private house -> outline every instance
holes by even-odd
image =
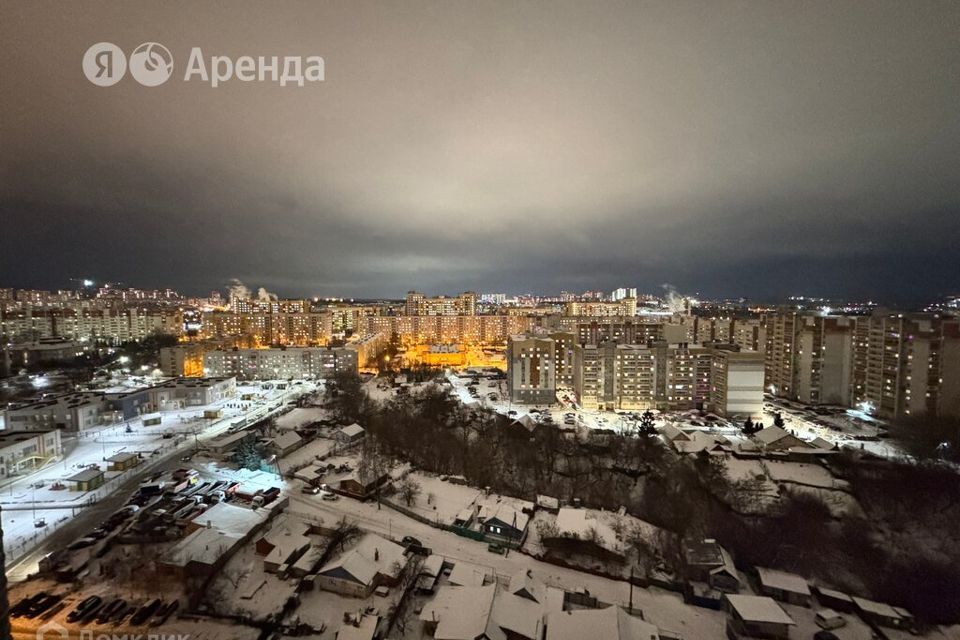
[[[758,567],[757,572],[761,594],[769,596],[779,601],[802,606],[810,606],[811,594],[809,587],[805,579],[798,575],[778,570]]]
[[[731,640],[774,639],[788,638],[790,627],[796,624],[791,617],[771,598],[764,596],[758,596],[729,594],[725,596],[726,609],[729,615],[727,622],[727,635]]]
[[[702,583],[719,592],[728,593],[738,593],[741,586],[741,578],[730,555],[716,540],[706,539],[701,542],[688,544],[684,549],[684,576],[687,581]]]
[[[285,514],[277,518],[270,530],[262,535],[255,543],[256,554],[263,556],[264,570],[271,573],[277,572],[281,567],[292,565],[311,548],[311,540],[307,535],[308,525]]]
[[[851,597],[857,611],[866,622],[885,627],[903,629],[913,627],[913,616],[906,609],[859,597]]]
[[[342,427],[335,432],[334,438],[340,445],[349,445],[361,441],[365,436],[365,429],[356,423]]]
[[[187,523],[186,536],[160,558],[158,568],[163,574],[173,576],[182,581],[195,577],[208,577],[220,571],[233,554],[256,535],[275,513],[271,510],[261,509],[256,511],[227,503],[217,503]]]
[[[786,451],[791,449],[800,448],[811,448],[809,444],[786,431],[782,428],[777,426],[771,426],[763,429],[756,433],[752,437],[754,442],[761,450],[772,452]]]
[[[375,496],[378,488],[382,487],[389,480],[389,476],[385,474],[375,477],[368,474],[362,474],[359,470],[355,470],[339,480],[337,486],[338,492],[362,501],[369,499]]]
[[[72,483],[71,490],[82,491],[90,491],[98,488],[105,483],[105,472],[97,466],[91,466],[65,479],[66,482]]]
[[[436,596],[424,606],[418,617],[423,622],[426,633],[439,640],[544,640],[543,607],[533,601],[519,597],[498,589],[496,583],[485,586],[442,586]]]
[[[214,575],[243,543],[244,538],[242,534],[227,532],[212,528],[201,528],[186,536],[164,554],[160,561],[158,568],[165,573],[184,579],[188,577],[206,577]]]
[[[105,459],[108,464],[108,471],[113,471],[122,472],[135,467],[139,465],[141,461],[139,454],[135,452],[128,452],[124,453],[119,453]]]
[[[828,607],[838,612],[851,613],[855,612],[855,605],[851,596],[845,593],[835,590],[819,586],[814,586],[814,591],[816,592],[818,601],[821,605]]]
[[[621,640],[660,640],[659,629],[654,625],[630,614],[620,606],[611,606],[606,608],[564,611],[551,611],[547,616],[547,633],[544,640],[582,640],[586,639]]]
[[[527,599],[545,606],[547,600],[547,585],[542,581],[534,577],[531,569],[522,570],[512,576],[509,585],[509,593]]]
[[[454,586],[475,587],[482,586],[488,582],[493,581],[495,578],[487,568],[464,561],[457,560],[454,565],[448,579],[449,584]]]
[[[269,452],[280,458],[284,457],[301,447],[304,443],[303,439],[295,430],[288,430],[280,433],[267,441],[266,448]]]
[[[254,431],[238,431],[234,433],[228,433],[211,440],[206,444],[211,453],[222,458],[230,456],[233,452],[243,441],[255,439],[256,435]]]
[[[525,513],[505,503],[499,503],[494,505],[482,505],[477,517],[483,531],[487,536],[512,543],[521,543],[526,535],[529,516]]]
[[[329,562],[318,571],[314,584],[319,588],[350,597],[365,598],[370,596],[378,586],[395,586],[407,562],[403,547],[378,535],[368,533],[351,549],[339,557]]]
[[[662,427],[661,436],[679,453],[685,454],[698,453],[705,450],[711,453],[723,451],[730,444],[728,440],[721,436],[710,434],[700,430],[684,431],[669,423]]]

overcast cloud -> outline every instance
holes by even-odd
[[[447,294],[466,289],[515,293],[635,286],[654,293],[664,281],[707,295],[851,294],[890,300],[922,298],[960,288],[960,4],[953,2],[559,2],[3,3],[0,24],[0,286],[62,287],[83,276],[204,293],[234,278],[287,295],[401,296],[409,288]],[[327,81],[302,88],[233,80],[218,88],[182,78],[191,46],[211,55],[323,55]],[[128,78],[107,89],[88,83],[80,68],[84,51],[98,41],[112,41],[128,52],[143,41],[163,42],[175,56],[174,78],[157,88],[145,88]]]

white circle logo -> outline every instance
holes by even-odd
[[[140,44],[130,56],[130,72],[134,79],[144,86],[153,87],[165,83],[173,73],[173,58],[169,50],[161,44],[153,42]]]
[[[126,72],[127,64],[126,56],[118,46],[108,42],[103,42],[92,45],[83,56],[82,67],[86,76],[93,84],[103,87],[111,86],[120,81]]]

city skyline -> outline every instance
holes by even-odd
[[[96,6],[21,4],[5,8],[3,86],[16,99],[0,106],[2,158],[0,269],[9,286],[48,288],[83,273],[203,293],[235,277],[290,295],[397,296],[411,286],[427,291],[541,291],[608,289],[623,282],[654,292],[664,282],[711,297],[738,295],[759,299],[794,293],[910,301],[928,299],[955,289],[960,167],[954,158],[960,135],[956,5],[843,2],[828,7],[647,4],[594,10],[586,5],[424,4],[392,9],[369,5],[201,6],[188,13],[170,7]],[[233,80],[219,87],[182,80],[190,51],[197,46],[207,55],[318,54],[326,59],[326,81],[303,87]],[[80,61],[88,47],[105,39],[129,51],[144,41],[159,40],[174,56],[174,79],[159,87],[142,87],[128,79],[112,87],[97,87],[83,76]]]

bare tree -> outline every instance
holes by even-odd
[[[420,485],[414,480],[408,477],[402,481],[399,490],[399,494],[408,507],[413,505],[421,491]]]

